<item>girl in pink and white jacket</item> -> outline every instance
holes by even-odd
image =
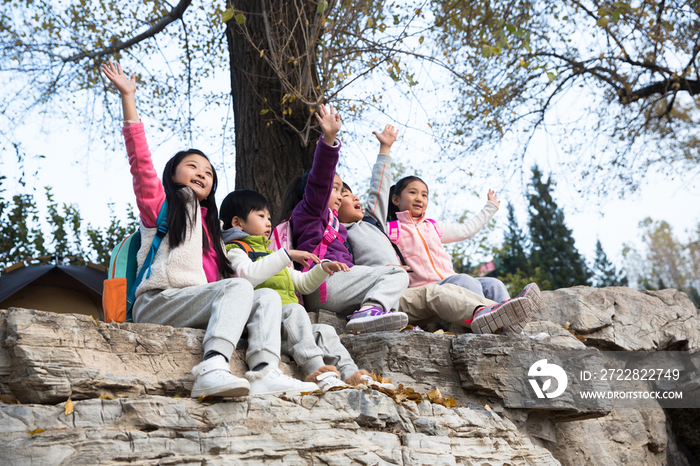
[[[387,223],[387,234],[398,247],[411,270],[409,287],[415,287],[433,283],[458,285],[492,301],[501,302],[508,300],[509,295],[505,286],[499,279],[488,277],[472,277],[466,274],[457,274],[454,270],[450,255],[445,251],[443,244],[461,241],[472,237],[491,219],[498,209],[500,204],[494,191],[489,190],[487,203],[481,212],[464,224],[456,224],[440,222],[427,218],[425,213],[428,203],[428,186],[417,176],[408,176],[398,181],[391,189]]]

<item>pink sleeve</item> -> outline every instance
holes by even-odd
[[[122,131],[124,135],[130,169],[133,179],[133,186],[140,215],[143,225],[149,228],[155,227],[158,214],[166,196],[161,182],[154,168],[146,139],[143,122],[133,125],[123,127]]]

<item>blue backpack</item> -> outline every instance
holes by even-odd
[[[137,254],[141,246],[141,234],[140,229],[120,242],[112,251],[108,272],[108,278],[104,282],[102,298],[105,322],[133,322],[132,311],[136,290],[144,278],[150,276],[152,262],[160,245],[168,230],[167,213],[167,199],[161,207],[156,223],[157,231],[152,243],[148,254],[141,269],[137,275]]]

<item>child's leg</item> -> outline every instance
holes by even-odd
[[[328,325],[322,324],[313,324],[312,327],[316,344],[321,350],[323,355],[323,359],[326,364],[335,366],[340,371],[341,375],[344,380],[350,377],[358,371],[358,367],[345,347],[341,342],[334,328]]]
[[[481,282],[475,278],[470,276],[466,274],[456,274],[443,279],[435,284],[441,285],[446,284],[452,284],[466,289],[475,293],[480,297],[485,298]]]
[[[346,315],[363,306],[377,306],[386,311],[391,311],[397,308],[399,300],[409,281],[406,271],[398,267],[387,266],[381,267],[354,266],[347,272],[337,272],[326,280],[327,301],[321,304],[319,290],[305,297],[304,301],[308,310],[326,309],[339,314]]]
[[[261,365],[278,369],[280,359],[281,337],[278,329],[282,318],[281,313],[282,308],[279,294],[271,289],[263,288],[254,291],[251,313],[246,325],[248,332],[248,347],[246,353],[246,363],[251,370],[255,370]]]
[[[496,302],[502,302],[511,298],[503,282],[495,278],[489,277],[479,277],[475,279],[480,282],[483,292],[484,297]]]
[[[282,306],[282,352],[294,358],[296,364],[300,366],[306,376],[321,368],[324,364],[324,356],[322,350],[317,345],[315,337],[315,333],[312,329],[312,325],[304,307],[297,303],[287,304]]]
[[[137,298],[133,309],[135,322],[206,329],[203,345],[205,354],[209,351],[217,351],[229,360],[250,316],[254,301],[252,285],[247,281],[240,279],[226,279],[204,285],[176,289],[156,290],[143,293]]]
[[[464,321],[471,321],[474,311],[479,307],[487,307],[496,303],[462,287],[451,284],[438,285],[433,283],[424,286],[406,289],[399,302],[399,310],[407,314],[409,318],[409,323],[413,325],[423,325],[441,320],[447,321],[470,329],[470,325]]]

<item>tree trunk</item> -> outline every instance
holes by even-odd
[[[273,110],[263,116],[260,112],[267,108],[279,109],[283,94],[281,82],[272,68],[249,43],[233,18],[228,22],[226,34],[229,48],[232,96],[235,130],[236,166],[235,189],[247,188],[256,190],[266,196],[272,204],[275,216],[287,186],[292,179],[311,167],[317,140],[320,133],[312,134],[307,145],[303,146],[301,137],[291,128],[279,120],[275,120]],[[260,0],[244,0],[235,2],[236,10],[243,11],[246,17],[245,26],[257,44],[269,54]],[[302,129],[310,113],[302,104],[293,108],[292,115],[285,117],[297,128]],[[289,21],[295,20],[290,16]]]

